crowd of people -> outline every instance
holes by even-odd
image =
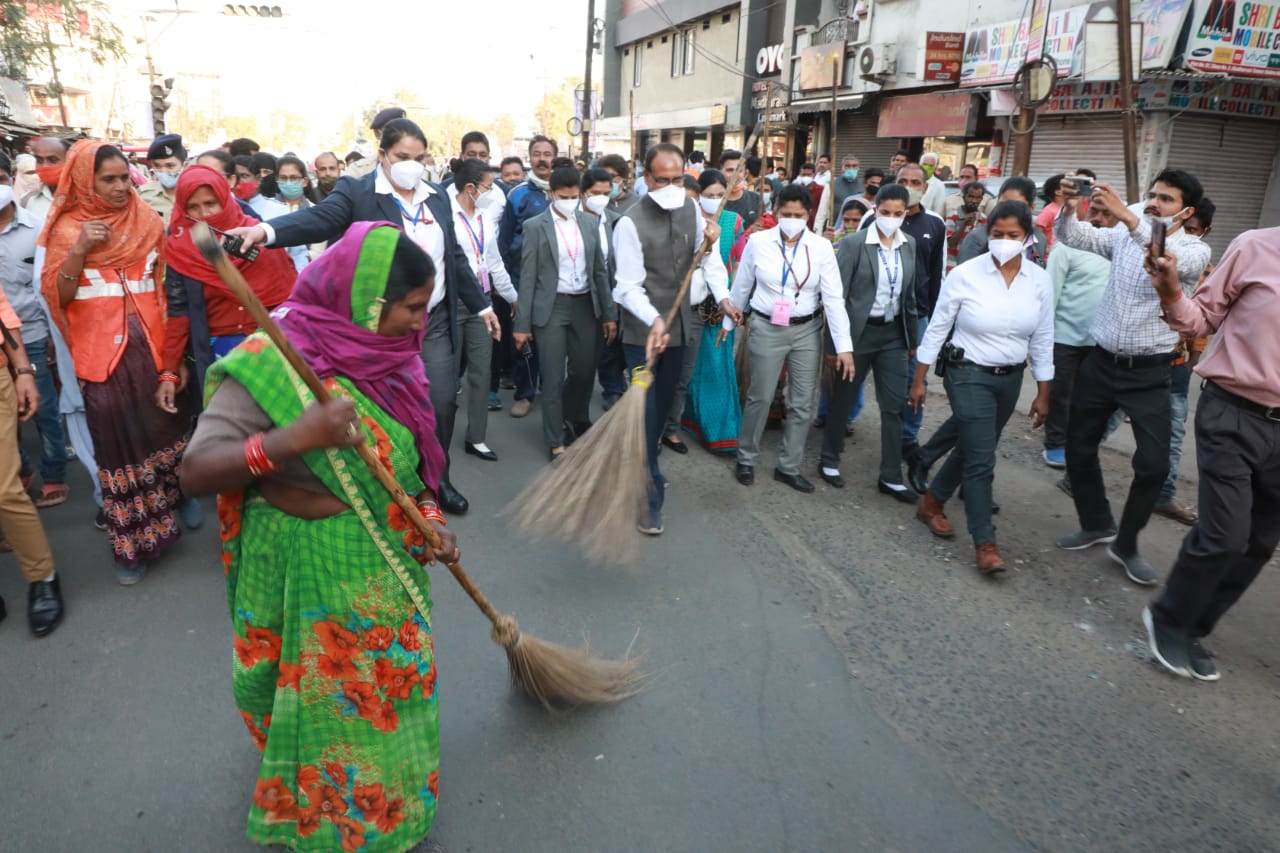
[[[998,441],[1017,409],[1028,368],[1036,385],[1029,418],[1045,428],[1043,457],[1074,501],[1080,529],[1056,541],[1066,551],[1101,545],[1133,584],[1157,585],[1162,573],[1142,556],[1138,537],[1154,512],[1193,526],[1160,596],[1142,613],[1155,658],[1174,674],[1215,681],[1219,672],[1201,642],[1271,557],[1280,536],[1280,370],[1270,331],[1280,319],[1279,230],[1241,234],[1213,272],[1207,242],[1215,208],[1193,173],[1168,167],[1133,205],[1085,169],[1036,182],[1012,176],[990,193],[973,163],[959,166],[959,191],[947,193],[936,155],[898,151],[884,168],[821,155],[790,180],[781,165],[730,149],[715,161],[664,142],[631,160],[615,154],[574,163],[543,135],[496,165],[484,133],[467,133],[440,175],[421,129],[393,107],[374,117],[377,157],[269,155],[247,138],[192,153],[175,133],[154,140],[143,167],[106,142],[39,139],[16,161],[0,154],[0,323],[4,328],[0,420],[35,422],[42,446],[38,469],[14,441],[0,456],[0,525],[29,582],[29,628],[45,636],[63,619],[63,596],[37,510],[66,502],[71,459],[89,469],[120,584],[137,584],[183,532],[203,523],[199,496],[217,493],[235,643],[235,701],[264,758],[249,820],[249,836],[264,843],[406,850],[430,828],[437,791],[435,668],[423,564],[459,556],[445,520],[470,508],[450,473],[457,413],[465,412],[464,453],[495,463],[486,421],[494,411],[524,419],[536,408],[550,465],[591,428],[595,394],[606,411],[625,394],[633,370],[650,363],[644,428],[650,485],[636,528],[651,537],[664,533],[664,453],[688,454],[692,443],[733,458],[736,482],[752,488],[770,421],[783,428],[772,478],[804,494],[816,491],[803,469],[809,431],[822,430],[818,477],[835,490],[847,487],[840,460],[872,375],[880,415],[877,491],[908,506],[935,537],[955,538],[946,504],[959,495],[979,573],[1003,573],[993,491]],[[318,404],[193,242],[198,221],[215,232],[235,267],[339,401]],[[1118,520],[1106,495],[1098,446],[1127,420],[1136,438],[1132,480]],[[1177,502],[1176,487],[1193,368],[1205,383],[1197,418],[1200,511]],[[380,492],[351,447],[370,441],[438,537],[432,546]],[[950,414],[930,436],[920,433],[930,373],[942,379]]]

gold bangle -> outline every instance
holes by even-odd
[[[79,283],[79,278],[69,275],[64,271],[60,269],[58,272],[58,277],[69,282],[75,283]]]

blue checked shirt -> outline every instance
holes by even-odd
[[[1163,318],[1159,297],[1143,264],[1151,234],[1148,222],[1144,219],[1131,231],[1121,224],[1109,229],[1099,229],[1078,221],[1074,211],[1064,206],[1055,223],[1055,237],[1065,245],[1100,255],[1112,261],[1109,279],[1090,329],[1090,334],[1098,346],[1118,355],[1134,356],[1172,354],[1179,341],[1179,334],[1169,328]],[[1185,294],[1192,295],[1211,254],[1208,245],[1188,235],[1180,228],[1166,237],[1166,248],[1176,257],[1179,279]]]

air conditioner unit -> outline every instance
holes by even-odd
[[[895,45],[889,43],[866,44],[857,51],[857,67],[859,75],[866,79],[876,80],[885,78],[896,73]]]

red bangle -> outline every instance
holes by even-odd
[[[429,501],[419,502],[417,507],[420,514],[423,518],[429,521],[433,520],[445,527],[446,521],[437,504]]]
[[[259,433],[246,439],[244,446],[245,459],[250,472],[255,478],[260,478],[268,474],[277,473],[280,469],[275,463],[271,462],[265,453],[263,446],[265,434]]]
[[[170,371],[164,371],[159,374],[158,379],[160,383],[166,382],[170,382],[176,385],[180,383],[180,378],[178,374]]]

